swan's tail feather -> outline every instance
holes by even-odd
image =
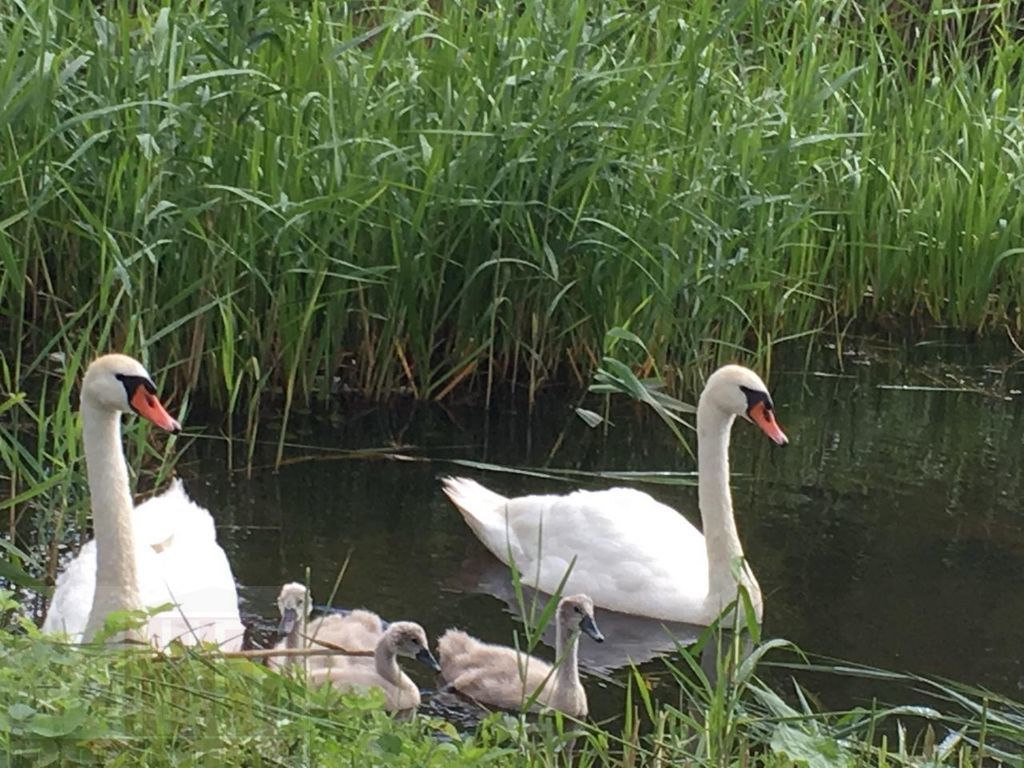
[[[476,481],[467,478],[457,477],[445,477],[442,481],[444,491],[455,506],[465,513],[471,508],[496,509],[507,503],[508,499],[486,488]]]
[[[506,521],[504,512],[509,499],[486,488],[474,480],[458,477],[446,477],[442,479],[443,491],[461,514],[474,533],[489,550],[503,562],[508,563],[509,544],[513,544],[513,552],[517,547],[508,539]]]

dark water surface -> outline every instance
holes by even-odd
[[[846,356],[843,371],[826,358],[816,375],[777,365],[770,378],[781,424],[793,442],[778,450],[749,424],[737,423],[732,442],[733,487],[738,529],[765,595],[765,635],[790,639],[808,651],[886,668],[950,677],[1020,697],[1024,625],[1024,368],[1020,357],[927,347],[880,356]],[[389,406],[343,415],[334,428],[315,426],[301,429],[294,442],[334,449],[405,446],[400,452],[434,461],[360,460],[303,448],[290,449],[291,463],[279,471],[229,472],[222,441],[197,441],[182,468],[191,493],[214,512],[249,614],[274,619],[276,590],[283,581],[302,580],[308,566],[316,602],[326,601],[344,559],[352,556],[335,604],[368,607],[388,618],[417,620],[432,638],[449,626],[460,625],[487,640],[508,643],[519,624],[508,610],[509,580],[439,491],[439,476],[465,473],[506,494],[569,490],[574,484],[460,468],[442,459],[461,458],[522,467],[567,467],[589,470],[693,470],[694,462],[650,412],[618,398],[609,432],[588,428],[573,412],[574,401],[547,399],[534,410]],[[695,487],[635,484],[699,525]],[[869,684],[830,679],[814,681],[828,705],[848,705],[876,693]],[[586,682],[596,717],[621,712],[621,693],[614,680],[598,674]],[[607,647],[581,640],[584,660],[616,649],[636,628],[598,612]],[[943,387],[942,392],[887,388],[905,385]],[[643,669],[656,676],[663,665],[651,660]],[[272,464],[269,447],[256,464]],[[431,682],[417,670],[409,670],[424,686]],[[614,485],[594,480],[589,487]]]

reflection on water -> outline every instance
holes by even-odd
[[[592,643],[583,638],[579,648],[580,666],[591,673],[606,675],[631,663],[639,664],[675,650],[678,645],[688,645],[698,638],[702,629],[698,626],[624,614],[599,609],[599,626],[606,639],[602,644]],[[468,557],[455,572],[451,585],[460,592],[476,592],[494,596],[504,601],[512,615],[522,616],[521,603],[532,625],[536,625],[548,596],[523,587],[522,599],[517,595],[510,571],[487,551],[483,550]],[[552,648],[555,643],[555,622],[551,622],[544,628],[543,639]]]
[[[741,538],[765,595],[765,634],[789,638],[806,650],[878,666],[944,676],[1019,694],[1024,598],[1024,443],[1020,367],[962,363],[955,367],[934,365],[933,349],[896,362],[849,358],[841,376],[824,377],[776,368],[770,377],[780,421],[793,443],[779,451],[746,423],[734,428],[732,455],[734,498]],[[183,469],[191,493],[214,512],[249,614],[274,617],[277,587],[310,571],[315,600],[325,603],[345,557],[352,556],[335,604],[370,607],[389,619],[416,619],[433,638],[449,626],[462,626],[487,641],[509,643],[518,624],[510,613],[511,586],[507,575],[483,549],[439,490],[438,476],[464,471],[448,463],[342,459],[297,462],[273,472],[227,473],[220,443],[200,440]],[[693,470],[693,460],[678,450],[667,430],[641,408],[620,400],[609,434],[586,427],[567,402],[550,399],[534,411],[416,406],[381,407],[344,416],[337,432],[312,428],[295,439],[311,445],[350,448],[396,444],[416,446],[410,453],[436,459],[460,457],[504,464],[599,469]],[[598,621],[609,640],[602,647],[582,639],[582,662],[601,673],[645,649],[669,649],[671,642],[658,622],[637,622],[599,612]],[[469,472],[505,495],[568,490],[570,486],[531,477]],[[587,682],[596,718],[620,711],[620,692],[615,680],[600,673]],[[699,525],[694,487],[640,486]],[[871,691],[833,679],[822,683],[824,696],[842,700]],[[981,389],[989,392],[879,389],[902,384]],[[693,638],[694,628],[674,627],[682,639]],[[661,667],[657,660],[644,667],[654,675]]]

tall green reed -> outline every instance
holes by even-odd
[[[888,3],[668,3],[642,10],[620,0],[598,3],[399,3],[369,11],[340,2],[105,4],[71,0],[21,0],[0,16],[0,38],[9,55],[0,67],[0,160],[3,333],[15,370],[61,332],[59,345],[144,346],[172,368],[172,386],[190,387],[216,407],[247,410],[246,432],[258,429],[260,399],[277,398],[288,411],[346,387],[375,398],[403,391],[428,399],[470,386],[483,393],[536,388],[565,376],[587,382],[608,327],[622,326],[648,341],[654,362],[689,368],[736,355],[768,357],[773,345],[853,317],[882,321],[891,316],[980,330],[1009,320],[1019,326],[1022,148],[1020,62],[1010,14],[992,13],[987,55],[975,56],[967,35],[929,34],[927,45],[906,43],[906,13],[924,30],[944,30],[951,9],[939,4],[892,14]],[[100,340],[89,317],[110,318],[111,334]]]

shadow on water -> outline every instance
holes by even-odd
[[[846,355],[842,370],[826,359],[819,375],[776,366],[770,382],[791,447],[778,451],[745,423],[734,428],[732,454],[734,499],[741,538],[766,597],[765,636],[786,637],[808,651],[881,667],[945,676],[1019,696],[1024,605],[1024,456],[1024,378],[1019,357],[967,349],[941,354],[931,347],[880,356]],[[352,554],[336,603],[370,607],[390,619],[416,619],[433,638],[450,626],[462,626],[487,641],[509,643],[516,628],[509,574],[483,549],[439,490],[438,477],[454,472],[473,475],[503,494],[563,491],[580,484],[463,470],[442,459],[463,458],[516,466],[549,466],[594,470],[693,470],[693,462],[649,412],[618,400],[608,434],[585,426],[568,403],[550,398],[531,412],[514,408],[381,407],[343,414],[336,430],[311,422],[294,436],[295,442],[335,449],[402,444],[427,461],[329,459],[312,450],[292,450],[292,458],[316,454],[320,460],[291,462],[279,472],[229,473],[220,441],[197,441],[182,468],[191,493],[214,512],[249,614],[274,619],[276,588],[309,572],[315,599],[326,601],[341,563]],[[598,718],[621,713],[621,677],[611,673],[628,656],[640,661],[673,646],[660,623],[598,613],[598,620],[609,642],[580,644],[593,713]],[[875,684],[851,679],[816,679],[817,692],[832,706],[856,703],[879,692]],[[636,484],[699,525],[695,487]],[[665,673],[659,661],[648,661],[641,670],[655,679]],[[684,641],[698,630],[675,626]],[[272,462],[270,448],[256,461]],[[892,389],[908,385],[935,389]]]

